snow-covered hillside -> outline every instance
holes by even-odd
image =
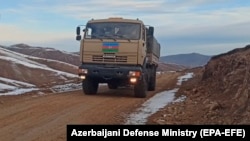
[[[45,59],[26,55],[8,50],[0,46],[0,69],[1,67],[0,76],[0,95],[6,95],[26,93],[32,91],[40,91],[49,90],[53,92],[52,88],[58,85],[65,87],[61,85],[67,84],[68,85],[72,83],[78,86],[78,78],[77,74],[71,72],[77,72],[77,66],[63,62],[58,61],[49,59]]]

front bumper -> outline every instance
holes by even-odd
[[[131,76],[130,72],[133,71],[138,72],[142,72],[142,71],[141,67],[132,65],[131,66],[117,65],[106,65],[88,64],[81,64],[83,65],[79,66],[79,71],[78,75],[81,77],[82,76],[91,78],[98,79],[103,82],[106,82],[110,80],[125,79],[129,79]],[[136,77],[141,77],[139,76],[133,76]]]

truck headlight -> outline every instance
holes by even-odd
[[[83,80],[87,78],[86,77],[85,75],[80,75],[79,78]]]
[[[137,82],[137,78],[133,77],[131,78],[130,79],[131,84],[132,83],[136,83]]]

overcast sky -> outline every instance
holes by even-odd
[[[88,20],[93,19],[111,17],[138,18],[144,21],[145,25],[151,25],[155,27],[155,35],[161,45],[161,56],[167,55],[191,53],[195,52],[207,55],[214,55],[226,52],[234,48],[243,47],[250,43],[250,1],[246,0],[0,0],[0,45],[7,46],[19,43],[24,43],[32,46],[49,47],[70,52],[79,51],[79,42],[75,40],[75,30],[76,26],[85,24]]]

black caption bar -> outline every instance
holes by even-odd
[[[139,137],[141,138],[150,137],[159,138],[157,137],[172,138],[180,138],[185,139],[183,138],[196,139],[207,139],[216,138],[220,139],[227,138],[241,140],[250,140],[250,125],[67,125],[67,141],[72,141],[81,140],[89,138],[106,139],[110,140],[111,139],[117,139],[121,137],[123,138],[134,137]]]

